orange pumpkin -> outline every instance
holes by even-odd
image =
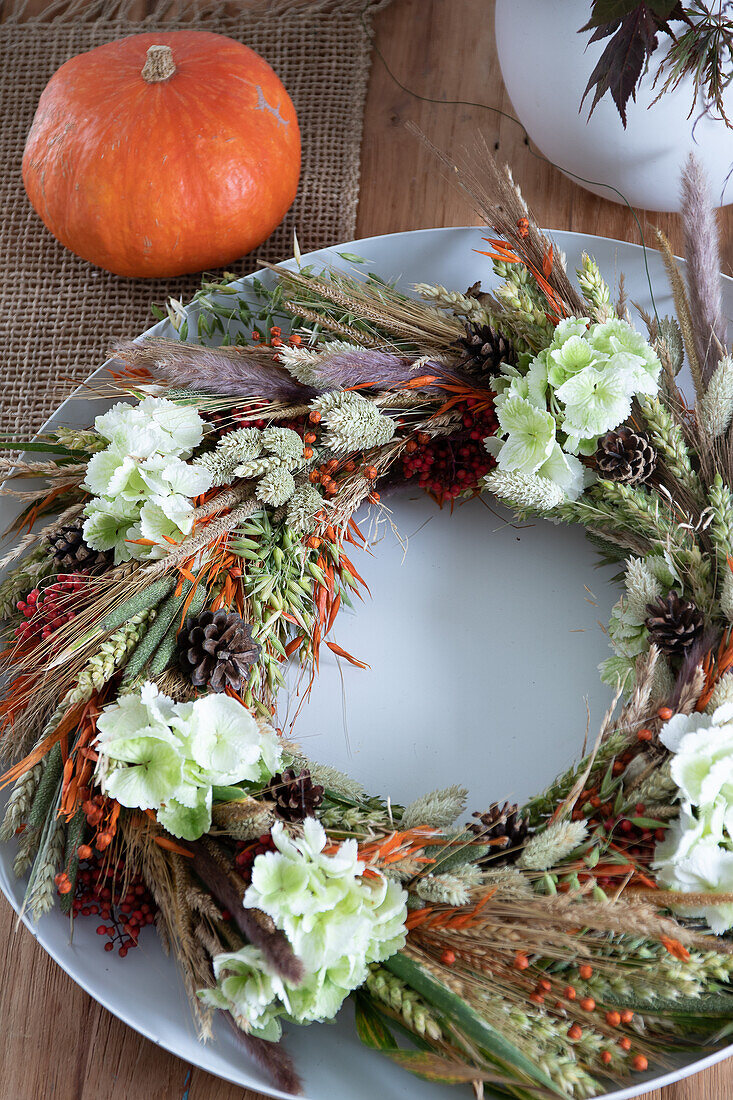
[[[140,277],[171,276],[230,264],[264,241],[282,219],[295,197],[300,171],[300,136],[295,110],[285,88],[270,66],[249,47],[211,32],[185,31],[139,34],[103,45],[68,61],[51,78],[40,99],[23,157],[23,180],[31,202],[49,230],[62,244],[92,263],[120,275]]]

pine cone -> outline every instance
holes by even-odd
[[[648,481],[655,469],[657,458],[656,452],[646,436],[623,425],[615,431],[609,432],[600,439],[596,455],[597,468],[601,477],[611,480],[633,485]]]
[[[468,825],[469,830],[481,838],[482,842],[490,844],[490,851],[481,862],[497,863],[497,856],[501,857],[501,862],[512,862],[518,857],[520,848],[528,833],[528,822],[520,816],[517,805],[506,802],[502,808],[498,803],[492,805],[485,813],[475,812],[471,815],[479,820]]]
[[[112,551],[98,551],[91,548],[85,543],[82,532],[82,523],[65,525],[48,537],[48,541],[58,572],[70,572],[77,573],[81,571],[98,572],[110,567],[115,559]]]
[[[179,655],[182,669],[195,687],[207,687],[216,692],[222,692],[228,686],[239,693],[248,679],[251,667],[259,658],[261,647],[252,640],[252,627],[236,613],[220,609],[215,612],[205,611],[198,616],[187,620],[179,639]]]
[[[293,768],[287,768],[282,772],[274,775],[262,793],[264,798],[274,803],[277,816],[284,821],[298,822],[315,815],[315,810],[323,800],[324,790],[322,786],[313,784],[309,771],[305,769],[298,774]]]
[[[497,373],[500,363],[515,364],[517,360],[515,348],[510,339],[488,325],[469,323],[466,327],[466,335],[457,341],[457,345],[463,352],[459,365],[467,372],[478,375],[489,375]]]
[[[646,625],[649,631],[650,639],[662,651],[669,656],[683,656],[703,632],[704,624],[703,614],[693,602],[682,598],[673,590],[667,596],[647,605],[647,614]]]

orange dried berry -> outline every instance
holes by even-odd
[[[309,473],[309,481],[314,484],[318,483],[321,478],[319,471],[314,470]]]
[[[615,776],[622,774],[625,769],[625,764],[621,761],[618,760],[614,762],[612,769],[612,774]]]
[[[634,1015],[633,1011],[629,1009],[626,1009],[620,1012],[621,1022],[627,1025],[632,1022]]]
[[[320,422],[322,418],[321,412],[314,410],[309,413],[308,418],[310,422],[316,424]]]
[[[648,1067],[648,1060],[644,1055],[638,1054],[632,1060],[632,1065],[633,1069],[639,1072],[645,1071]]]
[[[304,441],[306,444],[310,444],[316,441],[317,435],[313,432],[309,431],[304,434]]]
[[[637,736],[638,741],[647,742],[652,741],[653,735],[652,731],[647,728],[643,728],[638,731]]]
[[[546,992],[551,991],[552,987],[551,982],[546,979],[540,979],[538,982],[538,988]]]
[[[621,1021],[621,1017],[618,1011],[613,1010],[607,1012],[605,1016],[606,1021],[608,1025],[615,1028],[619,1026]]]
[[[429,434],[422,432],[417,432],[417,440],[419,444],[423,445],[427,444],[430,440]]]
[[[525,217],[521,217],[517,222],[517,227],[519,235],[523,239],[527,237],[529,232],[529,220]]]
[[[326,469],[329,473],[333,473],[338,467],[339,463],[337,459],[330,459],[326,465]]]
[[[95,840],[95,845],[99,851],[104,851],[110,844],[113,838],[110,832],[103,831],[98,834]]]
[[[624,1036],[623,1038],[619,1040],[619,1046],[624,1050],[628,1052],[631,1048],[631,1040],[628,1036]]]
[[[292,334],[289,338],[288,342],[294,346],[298,346],[302,343],[301,337],[297,334]]]
[[[453,965],[455,963],[456,959],[455,953],[450,949],[443,950],[441,957],[441,962],[449,966]]]
[[[666,706],[659,708],[657,713],[660,719],[666,721],[672,718],[674,713],[672,709]]]
[[[372,480],[376,479],[378,475],[378,471],[376,467],[371,465],[364,468],[364,475],[367,479]]]
[[[408,453],[414,453],[418,448],[418,443],[414,440],[409,440],[405,445],[405,451]]]
[[[593,973],[593,967],[587,964],[583,964],[579,969],[579,976],[584,980],[588,980],[592,977]]]
[[[568,1038],[572,1040],[578,1040],[582,1038],[583,1032],[581,1027],[576,1023],[569,1028],[567,1034]]]
[[[313,549],[317,549],[321,544],[321,539],[316,536],[309,536],[306,542],[307,546]]]
[[[356,463],[352,460],[350,460],[344,464],[344,470],[349,473],[355,472],[356,467]]]
[[[309,446],[305,446],[303,450],[303,457],[307,459],[311,458],[314,453],[313,448]]]
[[[569,985],[564,988],[563,994],[566,999],[571,1001],[575,1000],[577,995],[576,991],[574,987]]]
[[[530,965],[528,957],[519,951],[515,956],[513,962],[513,967],[519,970],[526,970]]]
[[[373,502],[377,503],[381,500],[381,496],[378,492],[374,492],[371,494],[369,499]]]
[[[70,881],[67,876],[64,876],[64,880],[58,886],[58,890],[59,894],[64,895],[70,893],[72,889],[72,885]]]
[[[603,1064],[608,1065],[612,1060],[612,1055],[610,1051],[605,1050],[601,1052],[600,1058]]]
[[[538,1005],[544,1005],[544,997],[542,993],[536,991],[529,995],[529,1000],[534,1003]]]
[[[582,999],[580,1003],[580,1007],[587,1012],[592,1012],[595,1010],[596,1004],[592,997],[587,997]]]
[[[83,844],[78,847],[77,852],[79,859],[84,860],[88,860],[92,858],[93,852],[92,847],[86,844]]]
[[[54,878],[54,883],[58,888],[64,880],[68,877],[65,873],[57,873]]]

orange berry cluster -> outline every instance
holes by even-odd
[[[321,486],[327,496],[331,497],[336,495],[339,490],[339,485],[333,475],[338,472],[349,474],[355,473],[359,467],[354,459],[340,461],[336,459],[331,459],[312,470],[309,475],[309,479],[312,484]],[[311,458],[313,454],[313,445],[317,439],[317,434],[311,429],[306,431],[303,438],[305,443],[304,454],[305,458]],[[360,473],[367,479],[373,481],[377,479],[379,472],[376,466],[369,463],[360,468]],[[315,426],[319,424],[323,415],[317,410],[312,410],[307,418],[311,425]],[[372,493],[372,499],[379,499],[378,494]]]
[[[554,1002],[554,1009],[563,1010],[563,1002],[577,1002],[578,1007],[583,1011],[590,1014],[596,1011],[597,1006],[593,997],[588,995],[578,1000],[578,993],[573,985],[566,985]],[[606,1011],[604,1016],[606,1025],[615,1029],[623,1025],[627,1026],[633,1021],[634,1013],[629,1009]],[[529,997],[530,1002],[544,1006],[547,996],[553,992],[553,983],[546,977],[540,977]],[[531,965],[529,957],[524,952],[516,952],[513,961],[514,968],[521,971],[527,970]],[[583,1037],[583,1027],[576,1021],[568,1028],[567,1037],[575,1043]],[[648,1068],[648,1060],[643,1054],[636,1054],[630,1062],[634,1070],[642,1072]],[[578,970],[579,977],[587,982],[593,975],[593,966],[584,963]],[[618,1041],[618,1045],[626,1054],[631,1051],[632,1042],[630,1036],[622,1036]],[[612,1060],[613,1056],[610,1050],[603,1050],[600,1056],[603,1064],[608,1065]]]

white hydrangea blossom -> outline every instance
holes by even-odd
[[[177,703],[159,691],[155,684],[148,682],[137,692],[124,695],[103,709],[97,723],[97,776],[102,790],[126,807],[155,810],[159,823],[174,835],[193,841],[210,829],[213,787],[244,783],[260,783],[270,778],[281,764],[281,749],[275,732],[252,715],[241,703],[223,694],[211,694],[189,703]]]
[[[356,840],[345,840],[332,855],[324,853],[328,837],[316,818],[305,818],[302,838],[290,837],[278,821],[270,831],[276,850],[255,858],[251,881],[244,898],[244,908],[256,908],[266,913],[288,939],[305,972],[301,984],[293,985],[275,975],[263,954],[249,947],[215,958],[216,988],[198,992],[204,1003],[228,1010],[254,1033],[271,1040],[279,1039],[282,1017],[300,1023],[333,1018],[349,993],[365,981],[369,963],[385,960],[405,945],[406,893],[398,884],[375,871],[364,878],[365,864],[359,859]]]
[[[84,537],[88,545],[97,550],[114,550],[116,562],[165,556],[170,540],[177,542],[190,532],[193,521],[193,498],[212,486],[212,475],[207,469],[184,461],[203,438],[204,422],[196,411],[162,398],[149,397],[137,404],[119,403],[95,420],[95,428],[108,445],[89,460],[83,485],[93,496],[85,508]]]
[[[654,864],[659,882],[670,889],[682,893],[733,893],[733,701],[726,700],[710,714],[674,715],[660,730],[660,740],[673,754],[670,768],[671,776],[678,787],[682,805],[679,818],[672,824],[664,841],[657,845]],[[715,933],[720,934],[733,927],[733,904],[683,907],[679,910],[687,915],[703,917]]]
[[[629,417],[633,396],[656,394],[661,364],[648,342],[625,321],[614,318],[593,325],[587,317],[569,317],[557,324],[551,344],[532,359],[524,372],[519,368],[506,369],[493,382],[498,394],[496,404],[499,434],[486,440],[487,450],[496,457],[499,471],[545,477],[561,486],[567,499],[576,499],[583,490],[582,467],[576,456],[593,454],[601,435],[619,426]]]

